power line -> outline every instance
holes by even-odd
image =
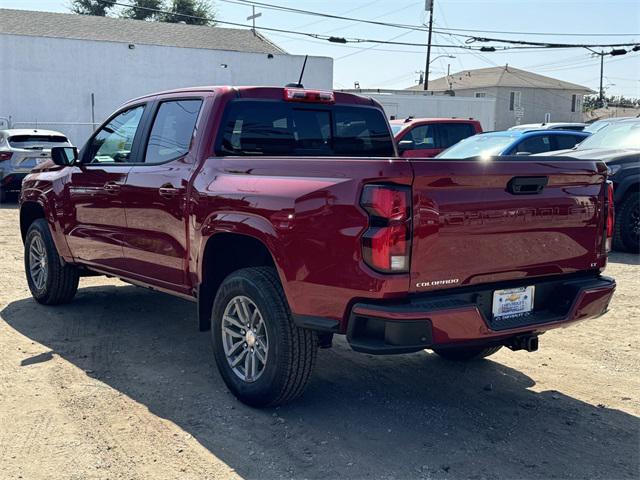
[[[485,52],[494,52],[515,49],[554,48],[594,48],[632,46],[636,44],[603,44],[599,45],[555,44],[550,44],[538,42],[511,41],[476,37],[467,37],[467,44],[477,41],[484,42],[492,41],[517,44],[516,46],[491,46],[473,47],[469,45],[432,44],[433,47],[444,48],[454,48]],[[370,43],[390,45],[426,47],[427,43],[404,42],[366,38],[348,37],[338,37],[321,34],[262,26],[255,29],[271,32],[286,33],[310,37],[335,43]],[[103,0],[108,4],[150,11],[156,13],[170,14],[181,17],[202,20],[207,20],[221,24],[248,28],[252,27],[249,25],[235,22],[231,22],[202,16],[183,14],[147,7],[142,7],[110,0]],[[244,0],[224,0],[228,1],[246,1]],[[458,34],[446,34],[455,36]],[[257,4],[261,2],[252,2]]]
[[[477,33],[492,33],[514,35],[550,36],[565,36],[588,37],[600,36],[607,37],[617,37],[624,36],[639,37],[639,33],[583,33],[585,34],[577,33],[565,33],[543,32],[533,32],[511,31],[484,30],[476,29],[466,29],[447,27],[444,30],[451,31],[455,31]]]
[[[428,30],[422,26],[378,21],[344,16],[278,5],[252,0],[222,0],[223,2],[235,4],[257,6],[268,9],[341,20],[370,24],[387,27],[407,29],[424,32]],[[637,42],[625,43],[593,44],[574,44],[526,41],[522,40],[503,39],[482,37],[473,35],[467,35],[452,33],[449,31],[460,31],[464,29],[453,29],[449,28],[448,31],[441,29],[437,32],[447,35],[465,37],[470,42],[476,41],[481,42],[493,42],[522,45],[535,46],[542,46],[548,48],[558,48],[562,47],[581,48],[593,47],[602,48],[609,48],[629,46],[635,46]],[[526,32],[517,32],[517,34],[526,35]],[[534,32],[534,34],[539,34],[542,32]],[[516,32],[511,32],[511,34],[516,34]]]
[[[427,46],[427,43],[401,42],[390,40],[383,40],[366,38],[348,37],[337,37],[328,35],[277,28],[272,27],[256,26],[256,30],[262,30],[270,32],[286,33],[314,38],[340,44],[351,43],[369,43],[404,46]],[[107,3],[113,5],[150,11],[155,13],[170,14],[181,17],[202,20],[208,20],[219,24],[243,27],[251,29],[252,25],[226,21],[208,17],[176,13],[158,9],[127,4],[111,0],[103,0]],[[435,47],[444,47],[459,48],[469,50],[481,50],[481,47],[476,47],[456,45],[432,45]],[[494,50],[508,50],[512,48],[527,48],[525,47],[498,47]]]

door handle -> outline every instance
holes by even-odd
[[[172,186],[166,185],[168,186],[161,186],[159,189],[159,195],[164,198],[172,198],[179,195],[182,191],[180,189]]]
[[[549,180],[547,176],[541,176],[537,177],[514,177],[508,182],[506,191],[514,195],[528,195],[541,193],[546,186]]]
[[[121,189],[121,184],[114,182],[107,182],[104,186],[103,188],[108,194],[115,195],[119,193]]]

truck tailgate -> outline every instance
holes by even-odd
[[[426,291],[474,284],[567,273],[603,267],[606,259],[602,252],[604,165],[598,162],[565,160],[549,157],[542,161],[523,160],[459,161],[411,159],[415,177],[413,184],[413,237],[411,267],[411,291]]]

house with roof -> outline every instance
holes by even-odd
[[[98,125],[121,104],[129,99],[157,91],[200,85],[256,85],[281,86],[298,80],[305,56],[291,55],[259,33],[246,29],[201,26],[49,12],[0,9],[0,127],[31,128],[36,126],[58,130],[68,135],[75,144],[81,145]],[[333,62],[332,58],[309,56],[303,82],[309,88],[331,89],[333,82]]]
[[[501,130],[520,124],[547,122],[582,122],[582,110],[583,96],[594,92],[586,87],[545,76],[506,65],[495,67],[461,71],[430,81],[428,87],[428,91],[436,95],[448,95],[458,97],[484,98],[495,99],[495,130]],[[413,91],[423,90],[424,85],[420,84],[406,89]]]

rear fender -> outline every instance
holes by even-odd
[[[284,288],[286,284],[283,273],[286,267],[286,259],[279,246],[281,242],[281,235],[269,220],[261,216],[244,212],[218,212],[209,215],[202,225],[201,232],[201,237],[196,264],[197,277],[194,284],[199,284],[203,279],[202,274],[204,254],[208,242],[215,234],[226,233],[248,236],[261,242],[267,249],[271,255]]]

